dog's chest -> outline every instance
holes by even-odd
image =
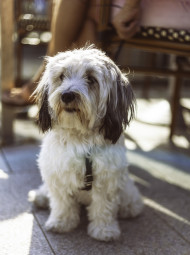
[[[88,148],[80,145],[72,144],[67,144],[61,143],[51,139],[45,139],[42,148],[39,158],[39,163],[42,175],[45,179],[50,178],[54,180],[57,184],[71,187],[73,185],[73,189],[80,188],[84,186],[85,175],[86,171],[86,156],[88,153]]]
[[[60,188],[62,187],[73,192],[77,192],[82,189],[85,185],[86,163],[86,158],[89,152],[91,152],[90,158],[92,162],[93,187],[99,186],[97,187],[103,186],[110,180],[116,180],[122,171],[126,169],[127,165],[124,148],[119,145],[109,145],[97,146],[91,147],[88,143],[84,144],[71,143],[64,143],[57,139],[55,135],[50,135],[46,137],[43,143],[42,148],[39,159],[39,165],[43,179],[53,185]]]

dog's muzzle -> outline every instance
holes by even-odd
[[[64,92],[61,96],[61,100],[66,104],[68,104],[74,101],[76,96],[74,92]]]

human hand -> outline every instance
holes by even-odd
[[[140,4],[134,5],[136,6],[131,6],[127,4],[126,4],[114,18],[112,22],[112,23],[115,28],[118,35],[121,39],[128,39],[135,35],[136,33],[139,29],[139,23],[141,10],[140,9]]]

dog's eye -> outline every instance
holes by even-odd
[[[96,81],[96,79],[92,76],[88,75],[87,78],[88,84],[90,85],[95,83]]]
[[[64,79],[64,74],[62,73],[59,77],[61,81]]]

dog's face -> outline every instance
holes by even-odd
[[[94,132],[99,132],[103,134],[105,139],[109,139],[113,144],[117,141],[126,125],[128,125],[134,114],[134,98],[132,90],[126,77],[113,62],[101,51],[92,47],[70,51],[57,54],[56,56],[47,58],[47,63],[45,72],[34,94],[39,105],[39,115],[38,119],[39,125],[43,132],[58,126],[62,128],[75,129],[84,132],[91,130]]]

